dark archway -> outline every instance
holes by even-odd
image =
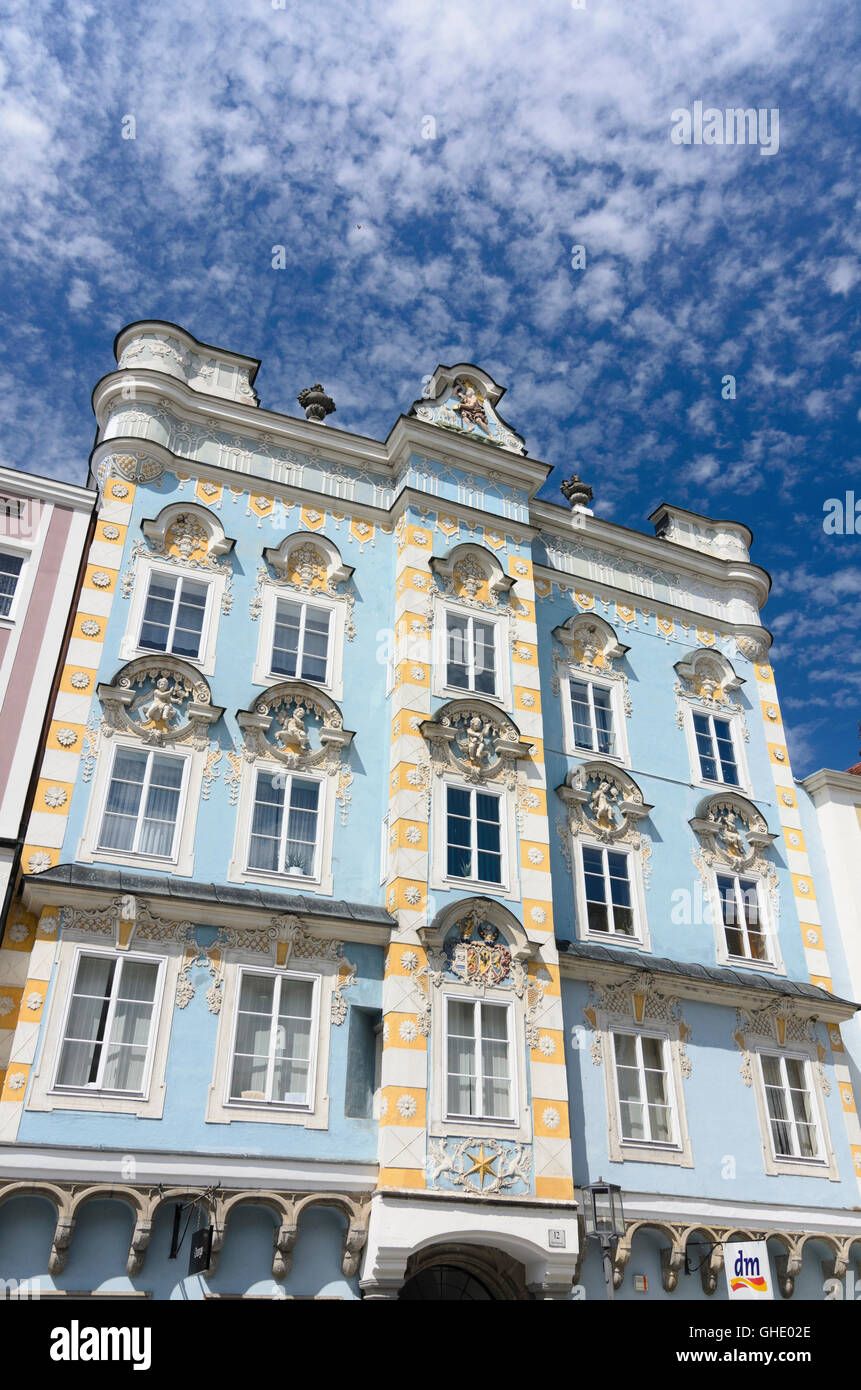
[[[403,1285],[397,1297],[403,1300],[488,1301],[524,1301],[533,1299],[526,1286],[524,1268],[515,1258],[498,1249],[464,1243],[429,1246],[413,1254],[408,1261]]]
[[[489,1301],[493,1301],[493,1296],[483,1284],[469,1272],[456,1266],[441,1263],[421,1271],[406,1282],[398,1294],[399,1300]]]

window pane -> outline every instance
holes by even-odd
[[[481,1031],[483,1039],[494,1040],[507,1040],[508,1034],[507,1028],[508,1014],[507,1008],[483,1004],[481,1014]]]
[[[448,611],[446,621],[446,681],[448,685],[464,689],[469,689],[468,623],[468,619]]]
[[[319,783],[294,778],[291,783],[290,802],[285,850],[285,871],[311,876],[314,871],[316,848],[318,815]]]
[[[474,1036],[474,1013],[475,1005],[467,1001],[455,1000],[449,1000],[448,1007],[448,1029],[450,1034],[468,1036],[471,1040]]]
[[[597,751],[606,754],[614,754],[613,741],[611,691],[594,685],[592,689],[596,729],[596,743]]]
[[[273,785],[274,779],[272,774],[258,771],[255,792],[255,799],[249,848],[249,867],[277,873],[279,865],[280,842],[284,808],[283,804],[285,792],[283,787]]]
[[[614,1036],[615,1055],[618,1066],[636,1066],[637,1062],[636,1053],[636,1042],[633,1034],[617,1033]]]
[[[172,849],[184,769],[184,759],[155,756],[153,761],[139,846],[140,852],[169,856]]]
[[[268,1059],[264,1057],[241,1056],[237,1054],[233,1065],[230,1094],[233,1099],[265,1100],[265,1093]]]
[[[140,1092],[143,1088],[147,1051],[145,1046],[119,1046],[112,1042],[108,1047],[102,1085],[104,1089],[109,1090]]]
[[[173,613],[173,607],[178,581],[176,577],[151,573],[143,619],[139,646],[153,650],[166,651],[168,647],[169,631]]]
[[[154,1000],[158,974],[158,966],[153,962],[135,961],[127,958],[123,962],[118,988],[118,998],[133,1001],[151,1002]]]
[[[591,724],[591,716],[587,684],[574,681],[569,681],[573,724],[574,740],[576,746],[593,750],[593,744]]]
[[[293,676],[297,674],[301,605],[285,600],[279,600],[276,607],[276,619],[274,629],[272,664],[271,669],[275,673]]]
[[[100,844],[105,848],[129,850],[133,847],[137,819],[146,771],[148,755],[132,750],[118,749],[114,762],[100,837]]]
[[[476,693],[495,694],[496,690],[494,629],[490,624],[474,621],[473,628],[475,680],[474,687]]]
[[[172,650],[177,655],[195,658],[199,655],[202,630],[206,605],[207,585],[183,579],[175,626]]]
[[[329,638],[330,611],[305,605],[305,624],[302,648],[300,673],[303,679],[325,682],[327,677]]]
[[[0,557],[0,616],[8,616],[11,610],[12,603],[23,561],[23,557],[2,553]]]
[[[242,976],[242,981],[240,991],[239,1006],[242,1011],[261,1012],[271,1016],[274,997],[275,977],[253,974],[245,972]]]

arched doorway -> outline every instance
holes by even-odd
[[[453,1265],[438,1264],[417,1273],[405,1283],[398,1295],[399,1300],[491,1301],[493,1297],[484,1284],[468,1271]]]
[[[491,1301],[512,1301],[531,1300],[532,1296],[526,1288],[524,1268],[519,1262],[501,1250],[470,1244],[430,1246],[413,1254],[408,1261],[404,1282],[398,1294],[398,1300]]]

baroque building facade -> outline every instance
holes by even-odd
[[[117,368],[96,386],[91,483],[99,490],[96,523],[46,738],[7,935],[15,965],[0,973],[0,1005],[10,1038],[0,1103],[0,1278],[39,1281],[40,1296],[588,1299],[604,1296],[602,1261],[583,1239],[581,1187],[602,1176],[622,1186],[627,1223],[612,1263],[617,1298],[723,1298],[722,1241],[767,1238],[783,1296],[816,1298],[860,1258],[861,1139],[843,1031],[856,1010],[831,904],[819,898],[818,833],[792,775],[761,609],[770,581],[750,559],[747,527],[661,505],[649,536],[594,517],[588,488],[573,479],[562,507],[537,498],[550,473],[497,412],[503,389],[475,365],[438,366],[424,394],[381,443],[322,424],[335,406],[318,384],[300,395],[304,421],[259,408],[253,359],[200,343],[175,325],[143,321],[117,336]],[[208,1270],[190,1276],[170,1253],[175,1208],[213,1234]]]

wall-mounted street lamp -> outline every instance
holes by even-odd
[[[614,1246],[625,1233],[625,1220],[620,1186],[599,1180],[583,1188],[585,1233],[587,1239],[593,1239],[600,1243],[608,1298],[613,1299],[615,1295],[614,1288],[612,1254]]]

